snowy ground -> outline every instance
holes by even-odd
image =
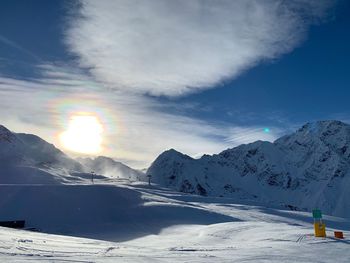
[[[121,184],[114,186],[110,182],[92,185],[0,185],[0,217],[26,219],[29,227],[36,227],[50,233],[63,233],[71,236],[56,235],[4,228],[0,228],[0,262],[21,262],[25,261],[40,262],[349,262],[350,254],[350,224],[348,220],[326,216],[328,238],[313,238],[312,219],[310,213],[281,210],[277,208],[269,208],[249,202],[237,204],[231,199],[209,198],[187,195],[141,184]],[[342,240],[332,238],[334,229],[343,230],[346,238]]]

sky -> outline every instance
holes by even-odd
[[[89,1],[1,0],[0,8],[0,123],[13,131],[37,134],[73,157],[99,155],[109,156],[137,168],[147,167],[163,151],[172,148],[194,157],[217,153],[228,148],[258,140],[272,141],[295,130],[305,122],[333,119],[349,122],[350,74],[349,60],[350,56],[350,2],[345,0],[239,0],[235,1],[223,0],[117,0]],[[81,116],[89,116],[89,122],[84,121]]]

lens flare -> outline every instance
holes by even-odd
[[[86,94],[72,94],[68,96],[57,96],[49,101],[48,106],[52,116],[51,120],[57,127],[57,132],[53,134],[55,144],[64,151],[69,154],[74,154],[71,156],[80,156],[101,154],[106,156],[119,155],[123,154],[121,143],[116,138],[123,136],[126,130],[121,117],[118,113],[113,103],[105,98],[101,98],[96,94],[88,93]],[[78,126],[89,126],[86,128],[74,128]],[[75,124],[77,118],[79,125]],[[88,139],[89,137],[96,139]],[[96,132],[90,132],[94,130]]]
[[[79,153],[90,154],[94,154],[98,153],[102,151],[103,133],[104,130],[99,118],[91,113],[79,112],[80,113],[73,114],[70,118],[67,130],[63,132],[59,135],[59,139],[62,146],[68,150]]]

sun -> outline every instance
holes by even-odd
[[[67,130],[63,132],[59,135],[59,139],[62,146],[68,150],[79,153],[90,154],[94,154],[98,153],[102,151],[102,145],[103,137],[102,139],[103,131],[103,126],[100,121],[98,117],[92,114],[88,113],[76,113],[78,114],[73,114],[70,118]]]

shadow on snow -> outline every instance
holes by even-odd
[[[165,227],[182,224],[197,224],[206,225],[224,222],[239,221],[235,218],[215,213],[184,204],[160,203],[146,203],[141,193],[132,189],[118,187],[109,185],[3,185],[0,188],[0,220],[26,220],[26,226],[37,228],[44,232],[101,239],[115,241],[124,241],[151,234],[157,234]]]

